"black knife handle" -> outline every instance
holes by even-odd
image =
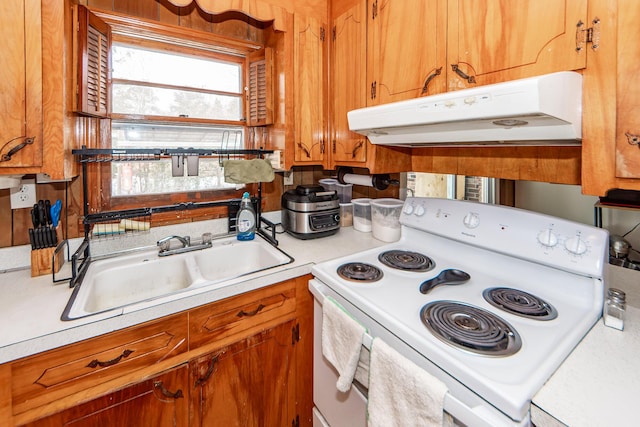
[[[46,219],[46,224],[48,225],[52,223],[51,218],[51,204],[50,200],[46,199],[44,203],[44,207],[45,211],[44,211]]]
[[[31,211],[31,218],[34,228],[37,228],[39,224],[38,204],[34,204],[34,206],[32,210]]]
[[[46,216],[45,212],[44,201],[39,199],[38,204],[38,210],[39,222],[41,226],[45,226],[46,224]]]

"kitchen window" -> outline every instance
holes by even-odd
[[[78,29],[75,42],[78,52],[75,72],[78,91],[75,110],[88,118],[82,124],[88,148],[148,148],[241,149],[252,148],[255,127],[272,123],[271,70],[272,50],[257,42],[226,37],[202,31],[96,11],[78,5],[77,9]],[[225,183],[222,167],[223,158],[198,158],[194,156],[176,156],[152,161],[114,161],[92,164],[87,172],[90,189],[90,210],[99,211],[170,205],[177,203],[236,199],[244,189],[253,193],[255,185],[242,186]],[[199,216],[215,217],[224,213],[218,208],[207,208],[194,213],[164,214],[160,221]]]
[[[234,56],[199,52],[169,44],[116,41],[112,47],[111,148],[228,148],[239,149],[244,147],[243,58]],[[225,183],[222,168],[218,159],[200,159],[196,172],[173,177],[170,158],[152,162],[111,162],[111,198],[199,191],[210,191],[236,189],[235,185]]]

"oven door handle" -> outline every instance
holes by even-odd
[[[309,282],[308,288],[314,296],[314,298],[318,301],[320,305],[323,305],[325,297],[328,296],[327,287],[319,281],[312,278]],[[370,351],[372,346],[373,338],[368,332],[365,332],[362,343],[363,347]]]

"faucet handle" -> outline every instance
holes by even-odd
[[[210,244],[212,241],[212,233],[208,232],[206,232],[202,234],[202,244]]]
[[[158,248],[159,246],[160,252],[164,252],[169,250],[170,248],[170,240],[168,239],[164,239],[157,242],[157,244]]]

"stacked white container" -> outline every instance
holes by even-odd
[[[371,199],[372,229],[372,234],[374,238],[386,242],[393,242],[399,240],[401,236],[401,225],[399,220],[403,205],[403,201],[398,199],[389,198]]]
[[[356,199],[352,199],[353,207],[353,226],[355,230],[362,232],[371,232],[372,228],[371,221],[371,198],[358,198]]]

